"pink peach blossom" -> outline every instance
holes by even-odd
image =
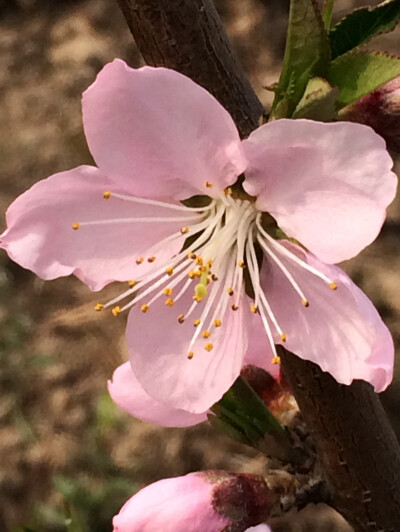
[[[45,279],[74,274],[96,291],[112,281],[130,281],[130,287],[111,301],[96,308],[111,307],[115,315],[129,308],[127,338],[133,375],[143,393],[183,421],[182,413],[202,414],[219,399],[239,375],[246,353],[265,365],[266,356],[278,362],[275,345],[284,342],[296,355],[316,363],[345,385],[362,378],[381,391],[391,382],[393,364],[393,344],[390,334],[369,300],[334,263],[353,257],[376,238],[384,220],[386,208],[395,195],[397,181],[383,139],[366,126],[344,122],[327,124],[304,120],[280,120],[263,125],[242,142],[229,114],[211,95],[182,74],[163,68],[132,69],[118,59],[103,68],[95,82],[83,95],[83,121],[88,144],[98,167],[83,166],[55,175],[35,185],[12,204],[7,213],[8,229],[3,233],[1,245],[12,259]]]
[[[228,529],[238,532],[247,530],[249,526],[259,524],[268,517],[272,504],[272,495],[262,478],[254,475],[228,473],[223,471],[209,471],[197,473],[191,473],[185,476],[161,480],[144,488],[127,501],[113,521],[114,532],[154,532],[158,531],[169,532],[221,532]],[[265,524],[263,528],[254,530],[268,530]]]

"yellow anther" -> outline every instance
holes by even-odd
[[[137,284],[137,281],[135,280],[130,280],[128,283],[129,287],[132,288]]]
[[[178,322],[181,324],[183,324],[185,320],[185,318],[183,314],[180,314],[178,317]]]
[[[80,224],[79,223],[75,223],[72,225],[72,229],[74,230],[78,230],[80,228]]]
[[[145,257],[140,257],[136,260],[136,264],[138,264],[138,265],[143,263],[145,259],[143,258]]]
[[[225,189],[224,188],[224,193],[227,197],[228,196],[232,195],[232,189],[233,188],[229,187]]]
[[[205,338],[209,338],[211,334],[210,331],[206,330],[202,332],[202,337]]]
[[[228,295],[231,296],[234,294],[234,291],[232,287],[229,287],[227,290]]]
[[[111,192],[109,191],[105,191],[103,195],[104,199],[109,199],[111,196]]]
[[[204,347],[205,350],[209,352],[212,351],[213,347],[214,347],[212,343],[207,343]]]
[[[196,328],[199,324],[200,325],[201,322],[200,319],[195,319],[197,320],[194,320],[193,324]]]
[[[192,252],[189,252],[187,256],[189,259],[194,259],[196,258],[196,254]]]
[[[173,291],[171,290],[173,289],[168,287],[163,290],[163,294],[167,296],[171,296]]]
[[[195,260],[195,264],[199,265],[200,266],[204,265],[203,264],[203,258],[201,256],[197,256]]]
[[[281,358],[278,356],[274,357],[273,357],[271,361],[272,363],[273,364],[280,364],[281,362]]]
[[[192,351],[190,351],[187,356],[187,357],[189,360],[193,359],[194,355],[194,352]]]
[[[182,227],[180,230],[181,234],[187,234],[189,232],[190,228],[186,226],[187,227]]]
[[[231,308],[233,311],[237,311],[239,307],[235,304],[233,304],[232,303]]]
[[[198,303],[200,303],[201,302],[203,298],[197,295],[195,295],[192,297],[194,298],[192,299]]]
[[[329,288],[332,290],[336,290],[337,288],[337,284],[334,282],[333,282],[329,284]]]
[[[149,263],[153,263],[156,259],[156,257],[154,256],[152,256],[147,259],[147,260]]]
[[[172,298],[168,298],[165,302],[165,305],[171,307],[173,306],[175,302],[174,301]]]
[[[95,311],[101,311],[104,307],[104,305],[100,303],[97,303],[94,308]]]
[[[238,261],[237,265],[241,268],[245,268],[246,266],[244,262],[245,261],[239,260],[241,261]]]
[[[309,308],[309,303],[306,299],[302,299],[301,302],[303,306],[307,308],[308,306]]]
[[[284,333],[283,332],[280,336],[281,342],[286,342],[287,338],[286,334]]]
[[[201,273],[203,273],[209,270],[208,269],[206,266],[200,266],[198,271]]]
[[[219,319],[216,319],[213,324],[215,328],[216,327],[217,329],[217,327],[221,327],[222,323],[223,322]]]
[[[141,307],[141,311],[144,313],[146,313],[149,309],[149,305],[147,304],[143,304]]]
[[[213,275],[212,273],[211,278],[213,281],[218,281],[218,277],[214,274]]]
[[[167,267],[165,271],[169,276],[173,275],[174,271],[172,265],[171,267]]]
[[[258,307],[256,305],[252,304],[250,307],[251,312],[253,313],[257,313],[258,311]]]
[[[209,268],[211,268],[213,264],[213,260],[211,259],[210,259],[206,262],[206,266]]]
[[[111,309],[113,310],[111,311],[114,316],[118,316],[121,312],[121,310],[120,306],[117,306]]]
[[[207,188],[212,188],[213,186],[213,184],[211,182],[207,181],[206,180],[205,185]]]
[[[193,270],[192,270],[188,273],[188,277],[191,279],[194,279],[196,276],[196,272]]]

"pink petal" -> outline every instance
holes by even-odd
[[[271,532],[271,530],[269,526],[267,524],[263,523],[254,527],[251,527],[246,530],[246,532]]]
[[[218,514],[213,508],[211,503],[213,484],[206,481],[202,475],[197,473],[191,473],[186,476],[161,480],[142,489],[128,501],[113,520],[114,532],[153,532],[157,531],[168,532],[219,532],[232,522],[228,518]]]
[[[186,77],[170,69],[146,67],[131,70],[122,60],[115,60],[104,67],[93,84],[83,95],[83,118],[86,136],[91,152],[99,167],[134,194],[147,197],[170,197],[181,199],[197,194],[216,195],[216,188],[222,189],[233,183],[246,166],[237,130],[229,114],[209,93]],[[207,180],[215,185],[212,189],[205,186]]]
[[[122,409],[138,419],[148,422],[167,427],[183,427],[195,425],[204,421],[207,419],[207,414],[193,414],[182,410],[170,408],[163,404],[156,401],[146,393],[137,380],[132,370],[130,363],[126,362],[117,368],[114,373],[112,380],[108,381],[108,390],[114,402]]]
[[[299,297],[278,268],[265,258],[262,269],[263,287],[281,327],[287,335],[285,347],[302,358],[318,364],[322,370],[328,372],[340,383],[349,384],[355,379],[361,379],[371,383],[377,392],[383,391],[389,384],[392,378],[394,358],[394,346],[390,333],[371,302],[343,271],[337,267],[324,264],[310,254],[306,253],[292,243],[285,246],[294,251],[312,266],[332,279],[338,286],[336,291],[331,290],[325,282],[298,266],[293,267],[287,259],[280,258],[290,270],[309,301],[309,308],[303,307]]]
[[[262,322],[259,314],[252,314],[248,319],[248,345],[244,361],[244,365],[250,364],[256,366],[265,370],[275,378],[277,378],[280,374],[280,368],[279,364],[273,364],[272,361],[274,354],[270,345],[266,334],[263,328]]]
[[[334,263],[353,257],[376,238],[384,221],[386,208],[394,198],[398,178],[391,171],[393,163],[386,149],[384,140],[364,125],[342,122],[326,124],[305,120],[279,120],[260,127],[244,142],[245,151],[249,161],[244,188],[250,194],[257,197],[257,206],[260,210],[269,212],[288,236],[295,238],[326,263]]]
[[[193,321],[199,317],[207,299],[198,305],[192,315],[182,324],[178,324],[177,317],[181,314],[186,314],[192,303],[193,291],[189,289],[173,307],[167,307],[162,299],[155,302],[144,315],[136,306],[130,312],[127,328],[127,340],[130,353],[132,366],[135,370],[136,377],[146,392],[156,400],[171,407],[202,414],[223,396],[240,373],[247,344],[247,335],[244,328],[244,317],[248,306],[240,305],[238,311],[227,310],[225,316],[219,316],[222,320],[222,327],[212,330],[210,339],[203,339],[200,334],[192,349],[194,356],[190,361],[187,357],[190,342],[195,331]],[[204,347],[210,341],[213,345],[212,351],[208,352]]]
[[[13,260],[25,268],[30,269],[44,279],[48,280],[73,273],[95,291],[114,280],[128,280],[144,273],[155,264],[144,263],[138,266],[135,261],[140,256],[153,256],[157,242],[187,225],[187,222],[149,223],[112,223],[90,226],[82,226],[76,232],[71,228],[74,223],[95,220],[105,221],[116,218],[171,216],[171,211],[163,208],[123,201],[112,197],[106,201],[102,194],[110,188],[110,182],[98,168],[82,166],[73,170],[56,174],[45,180],[39,182],[15,200],[6,213],[8,228],[1,237],[1,245]],[[183,235],[163,249],[157,249],[157,265],[164,262],[182,247],[185,238]],[[180,211],[173,211],[173,216],[180,217]],[[116,193],[125,191],[112,188]]]

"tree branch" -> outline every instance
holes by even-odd
[[[400,528],[400,448],[378,398],[367,383],[357,382],[350,386],[340,385],[315,365],[304,361],[289,353],[282,353],[282,364],[306,422],[312,434],[332,491],[334,504],[345,516],[358,532],[397,532]],[[243,137],[257,127],[263,111],[261,105],[230,48],[228,40],[214,6],[211,0],[118,0],[136,42],[146,61],[153,66],[166,66],[182,72],[210,91],[232,115]]]

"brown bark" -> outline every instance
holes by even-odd
[[[237,59],[231,48],[219,17],[211,0],[117,0],[123,12],[140,51],[148,64],[155,66],[164,66],[180,71],[205,88],[215,96],[230,113],[234,119],[242,136],[246,136],[258,126],[263,113],[263,108],[241,68]]]
[[[400,532],[400,448],[378,398],[367,383],[357,382],[350,386],[340,385],[315,365],[304,361],[289,353],[284,353],[282,357],[283,368],[291,384],[303,415],[311,431],[330,485],[332,489],[333,502],[352,524],[357,532]],[[211,0],[118,0],[138,46],[146,61],[153,65],[173,68],[187,75],[213,93],[232,115],[242,135],[246,136],[257,126],[262,113],[262,107],[231,50],[225,33]]]
[[[291,385],[303,416],[313,438],[333,495],[333,503],[354,527],[356,531],[400,532],[400,451],[398,442],[379,399],[369,384],[362,381],[356,381],[351,386],[339,385],[329,374],[322,372],[317,365],[304,361],[292,354],[282,350],[281,356],[285,374]]]

